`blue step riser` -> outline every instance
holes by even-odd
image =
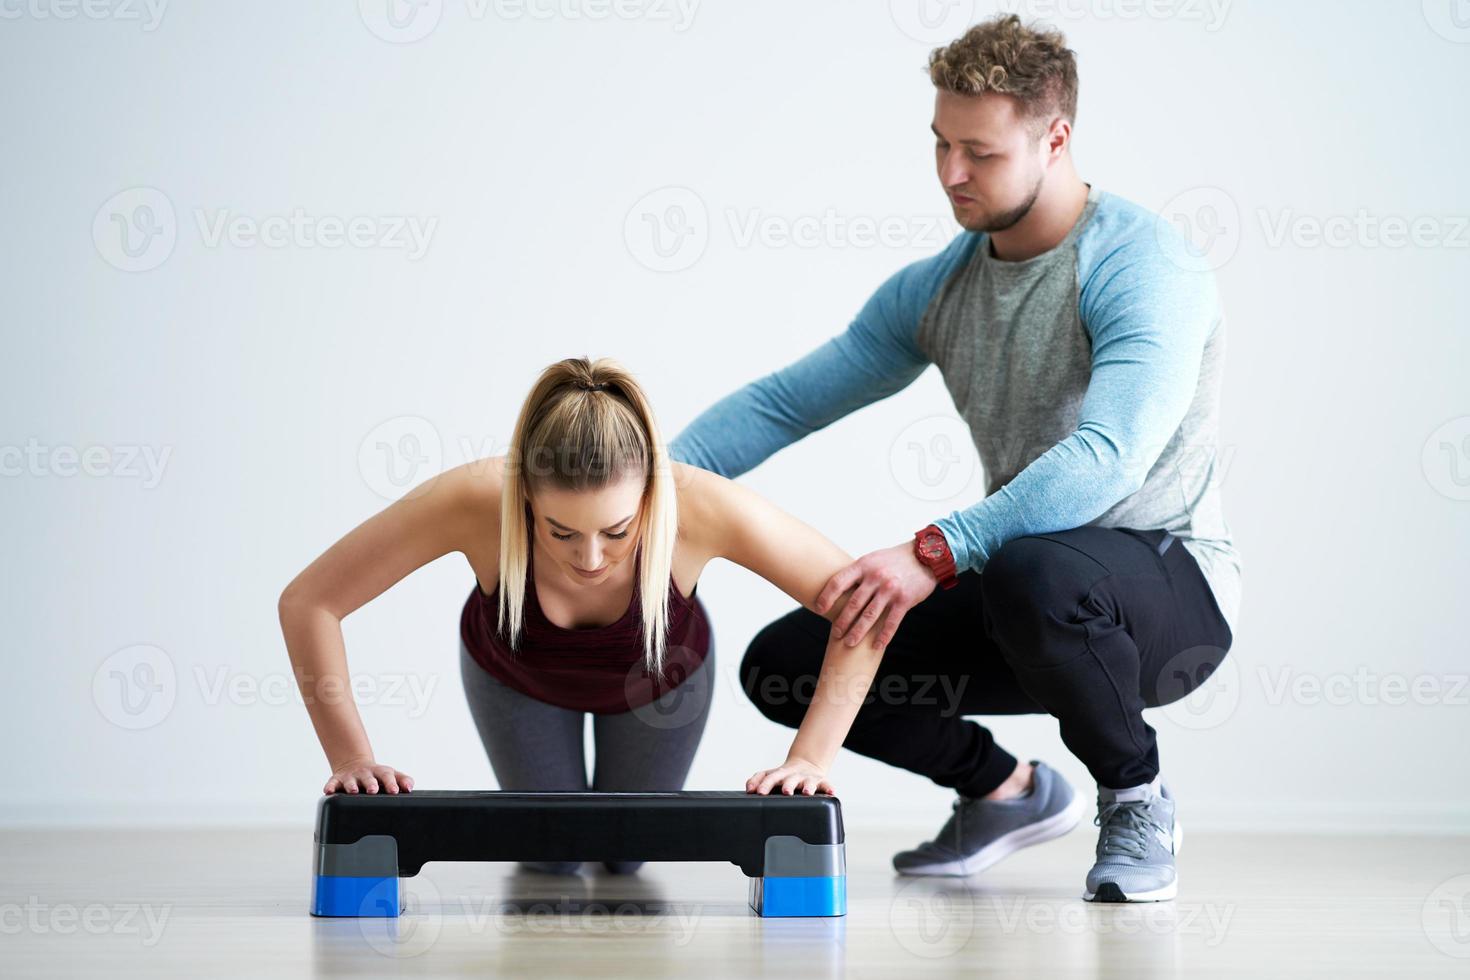
[[[761,880],[759,905],[754,909],[764,917],[797,917],[842,916],[846,914],[846,876],[819,877],[766,877]]]
[[[359,917],[398,917],[402,909],[399,877],[357,877],[318,875],[315,879],[311,914],[318,916]]]

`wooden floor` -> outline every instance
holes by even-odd
[[[1145,977],[1219,975],[1470,975],[1470,837],[1280,837],[1192,834],[1181,856],[1181,898],[1169,904],[1095,907],[1078,899],[1093,843],[1082,827],[1064,839],[1015,855],[989,872],[967,880],[898,878],[887,866],[890,853],[925,837],[924,829],[848,829],[849,914],[841,919],[760,920],[745,907],[746,880],[733,865],[651,864],[631,879],[590,872],[570,879],[520,873],[508,864],[432,864],[408,883],[410,913],[400,920],[317,920],[306,913],[312,845],[310,827],[297,831],[14,831],[0,833],[0,977],[41,976],[309,976],[468,975],[553,976],[797,976],[914,977],[933,974]]]

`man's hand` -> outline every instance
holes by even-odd
[[[883,616],[883,625],[876,642],[877,649],[884,649],[894,636],[904,615],[933,592],[937,585],[934,575],[915,555],[913,541],[871,553],[833,575],[816,600],[817,612],[825,614],[838,598],[849,590],[854,590],[852,596],[833,625],[832,638],[846,637],[845,646],[855,647]]]

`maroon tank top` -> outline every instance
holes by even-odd
[[[571,630],[551,623],[544,615],[535,590],[532,559],[528,557],[522,633],[518,650],[512,650],[505,636],[497,629],[499,588],[487,595],[476,581],[462,610],[460,632],[469,654],[483,669],[511,688],[551,705],[598,714],[621,713],[647,704],[673,689],[703,663],[709,650],[711,630],[706,610],[697,598],[697,587],[686,599],[671,579],[669,591],[669,618],[663,674],[657,679],[645,670],[644,661],[637,562],[641,560],[641,549],[635,561],[634,591],[628,608],[616,622],[598,627]]]

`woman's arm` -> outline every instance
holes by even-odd
[[[278,601],[279,618],[294,673],[315,730],[333,773],[322,791],[377,792],[380,783],[389,794],[412,788],[412,779],[389,767],[377,764],[353,697],[340,621],[416,569],[476,539],[497,534],[499,468],[478,463],[464,465],[431,478],[348,533],[317,558],[287,585]]]
[[[675,476],[680,488],[681,535],[699,543],[711,557],[724,557],[757,573],[815,613],[817,598],[832,575],[852,562],[845,552],[814,529],[747,488],[708,471],[683,466],[686,471]],[[747,781],[746,791],[764,794],[779,786],[784,794],[834,791],[825,777],[863,702],[882,657],[882,649],[875,646],[879,630],[871,630],[857,646],[851,647],[830,636],[815,692],[783,766],[758,772]],[[848,592],[821,616],[834,621],[850,597]]]

